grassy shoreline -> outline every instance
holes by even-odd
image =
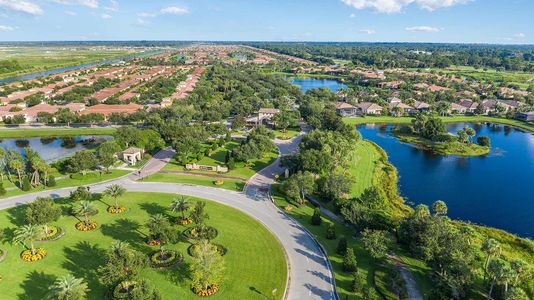
[[[498,123],[501,124],[508,125],[525,130],[530,132],[534,132],[534,124],[528,123],[523,121],[510,119],[486,116],[451,116],[447,117],[439,117],[445,123],[475,122],[473,123],[482,122]],[[407,124],[411,123],[412,117],[404,117],[382,116],[367,116],[363,117],[347,117],[342,120],[349,125],[372,124],[383,124],[387,123],[394,124]]]
[[[12,128],[0,128],[0,138],[20,138],[43,137],[67,137],[83,135],[112,135],[116,130],[116,128]]]

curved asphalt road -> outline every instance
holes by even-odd
[[[329,267],[328,261],[316,240],[297,222],[282,212],[271,203],[268,191],[273,181],[273,174],[283,171],[278,165],[278,160],[249,180],[245,189],[245,193],[226,190],[222,189],[182,184],[151,182],[141,182],[132,180],[158,171],[169,159],[173,152],[167,149],[154,157],[140,173],[98,184],[91,185],[91,192],[101,192],[108,186],[112,184],[122,184],[128,191],[173,193],[203,198],[225,204],[238,209],[252,216],[261,222],[279,239],[286,253],[288,262],[290,280],[286,289],[286,299],[296,300],[307,299],[336,299],[333,275]],[[62,197],[68,196],[74,188],[65,188],[40,192],[8,198],[0,201],[0,210],[15,206],[29,203],[39,196]],[[282,155],[295,151],[301,137],[298,137],[290,141],[276,141]]]

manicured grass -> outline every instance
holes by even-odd
[[[251,177],[259,171],[274,162],[278,156],[278,151],[274,148],[273,150],[260,159],[253,159],[247,164],[240,162],[236,163],[236,168],[222,175],[229,177],[234,177],[238,179],[246,180]],[[204,165],[216,166],[217,165],[224,166],[227,151],[228,151],[239,145],[237,142],[230,142],[225,145],[215,150],[210,157],[206,156],[196,163]],[[164,171],[185,172],[208,174],[213,174],[213,172],[203,171],[186,171],[183,165],[178,163],[174,158],[163,169]]]
[[[147,232],[145,225],[150,215],[161,213],[173,218],[178,215],[169,211],[170,202],[176,195],[153,193],[128,193],[119,199],[128,209],[124,214],[112,215],[106,212],[107,205],[113,202],[109,199],[105,199],[93,201],[100,212],[92,218],[100,224],[97,230],[89,232],[80,232],[74,228],[77,218],[65,215],[54,225],[64,227],[66,235],[57,241],[36,244],[48,250],[48,255],[42,261],[31,263],[23,262],[18,256],[24,247],[3,242],[0,247],[9,251],[6,260],[0,263],[0,275],[4,278],[0,283],[0,294],[2,299],[44,299],[50,285],[57,277],[70,273],[79,278],[83,278],[88,282],[90,290],[87,299],[105,299],[106,288],[99,283],[97,269],[104,261],[104,253],[114,241],[119,240],[127,242],[135,249],[147,254],[159,248],[149,246],[144,243]],[[281,299],[285,288],[287,269],[282,247],[273,235],[257,221],[239,211],[227,206],[207,201],[206,210],[211,217],[206,224],[218,228],[219,236],[213,241],[226,247],[228,251],[224,257],[225,265],[225,278],[222,283],[221,290],[209,299],[270,299],[272,288],[278,288],[277,299]],[[176,250],[184,255],[185,261],[174,268],[163,270],[145,269],[139,277],[148,279],[156,286],[164,299],[197,299],[190,290],[191,281],[188,266],[191,260],[186,251],[190,243],[182,239],[178,244],[165,246],[166,248]],[[8,228],[8,238],[14,228],[22,224],[24,207],[18,207],[0,212],[0,228]],[[69,211],[72,203],[65,199],[57,199],[65,211]],[[184,226],[175,225],[177,230],[185,230]],[[200,200],[191,198],[192,203]]]
[[[275,185],[273,188],[273,197],[277,206],[283,210],[289,204],[293,207],[291,211],[285,211],[285,213],[293,217],[309,230],[316,238],[326,251],[333,268],[337,287],[337,291],[341,299],[364,299],[362,295],[350,292],[350,287],[352,279],[352,275],[342,270],[342,264],[343,256],[336,253],[336,249],[341,236],[345,236],[348,241],[348,246],[354,249],[358,264],[358,271],[366,281],[366,286],[370,287],[374,287],[374,272],[379,267],[381,262],[372,258],[364,248],[360,239],[354,236],[355,232],[350,228],[346,226],[332,221],[324,216],[322,226],[315,226],[311,225],[310,220],[313,213],[314,209],[310,204],[299,206],[294,203],[288,202],[282,193],[279,186]],[[333,240],[326,239],[325,235],[327,227],[334,222],[336,228],[337,239]],[[428,277],[431,273],[425,273],[426,276],[416,277],[418,286],[423,287],[432,287]],[[425,263],[412,258],[406,258],[404,253],[397,253],[403,261],[407,260],[418,261],[418,267]],[[407,264],[407,266],[411,271],[415,264]]]
[[[426,149],[428,149],[442,155],[448,155],[471,156],[479,156],[488,154],[491,148],[481,146],[475,143],[469,143],[469,144],[458,142],[457,140],[453,140],[448,142],[436,143],[418,136],[398,133],[395,133],[399,140],[406,143],[410,143]]]
[[[202,186],[215,187],[222,188],[235,191],[242,191],[245,184],[245,181],[226,179],[220,179],[225,182],[221,185],[216,185],[214,182],[218,179],[213,177],[189,175],[172,174],[166,173],[155,173],[141,180],[143,181],[156,182],[163,182],[178,183],[198,185]]]
[[[113,179],[126,175],[132,171],[124,170],[112,170],[108,175],[103,171],[101,175],[95,172],[86,174],[85,176],[80,179],[74,179],[69,176],[65,178],[59,179],[56,180],[56,186],[48,188],[38,187],[26,192],[19,189],[8,190],[4,196],[0,196],[0,198],[6,198],[15,196],[25,194],[33,193],[45,190],[52,190],[60,188],[72,187],[91,184]],[[13,187],[14,185],[6,181],[5,187]]]
[[[14,129],[0,128],[0,138],[18,138],[41,137],[64,137],[86,135],[111,135],[117,130],[114,128],[57,128],[35,129],[22,128],[18,129]]]
[[[447,117],[439,117],[446,123],[471,122],[489,122],[498,123],[502,124],[509,125],[529,131],[534,133],[534,124],[518,120],[501,118],[488,116],[451,116]],[[352,125],[356,125],[374,123],[408,124],[410,123],[413,118],[409,117],[378,116],[367,116],[363,117],[348,117],[343,119],[346,124]]]
[[[362,141],[357,143],[355,151],[351,158],[350,164],[348,170],[354,181],[351,190],[350,196],[353,198],[359,197],[365,189],[371,187],[373,183],[373,178],[377,162],[380,157],[380,154],[370,142],[366,141]]]

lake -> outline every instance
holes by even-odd
[[[77,151],[85,149],[90,149],[95,147],[101,143],[112,138],[111,136],[95,136],[88,135],[84,136],[59,138],[54,137],[17,139],[4,139],[0,141],[0,147],[4,148],[7,151],[14,150],[24,155],[24,148],[29,147],[33,150],[39,153],[42,159],[48,162],[52,162],[68,156],[72,155]]]
[[[534,238],[534,135],[508,126],[495,124],[475,124],[457,123],[447,125],[447,130],[455,132],[467,125],[474,128],[477,134],[490,137],[491,141],[491,150],[487,156],[477,157],[442,156],[399,142],[390,132],[393,125],[364,125],[357,127],[363,137],[376,143],[388,153],[390,160],[399,172],[399,187],[402,195],[410,202],[430,205],[436,200],[444,200],[450,209],[448,214],[451,218],[465,220],[506,230],[524,237]]]
[[[329,88],[332,92],[336,92],[342,88],[347,88],[346,85],[337,80],[331,79],[323,79],[307,77],[293,77],[289,79],[290,83],[296,85],[300,87],[302,92],[305,93],[310,89],[321,88]]]

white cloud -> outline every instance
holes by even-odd
[[[414,27],[409,27],[405,28],[405,30],[413,32],[439,32],[443,30],[442,28],[433,27],[429,26],[412,26]]]
[[[524,38],[527,36],[523,33],[516,33],[514,36],[517,38]]]
[[[7,32],[12,31],[16,29],[16,27],[4,25],[0,25],[0,32]]]
[[[40,6],[32,2],[21,0],[0,0],[0,8],[2,8],[11,11],[20,12],[33,15],[42,15],[43,11],[40,7]]]
[[[150,22],[146,20],[141,18],[137,18],[135,22],[134,23],[135,25],[142,26],[149,24],[150,24]]]
[[[101,17],[103,19],[112,19],[113,17],[111,15],[107,14],[102,14]]]
[[[351,18],[356,18],[356,14],[354,13],[352,13],[348,16]]]
[[[104,7],[105,10],[116,12],[119,11],[119,2],[115,0],[110,0],[108,6]]]
[[[49,0],[49,1],[60,4],[67,5],[77,5],[84,6],[86,7],[95,9],[99,7],[99,1],[97,0]]]
[[[164,14],[181,15],[188,14],[189,12],[188,8],[182,7],[171,6],[171,7],[162,8],[160,11],[160,14]]]
[[[65,11],[65,15],[66,14],[70,16],[77,16],[77,13],[72,11]]]
[[[371,9],[381,13],[397,13],[401,12],[404,7],[409,5],[414,4],[421,8],[429,11],[433,11],[440,8],[450,7],[456,5],[461,4],[465,4],[471,0],[340,0],[345,4],[358,9]]]
[[[361,33],[364,33],[369,35],[376,34],[376,31],[372,29],[363,29],[358,31]]]

